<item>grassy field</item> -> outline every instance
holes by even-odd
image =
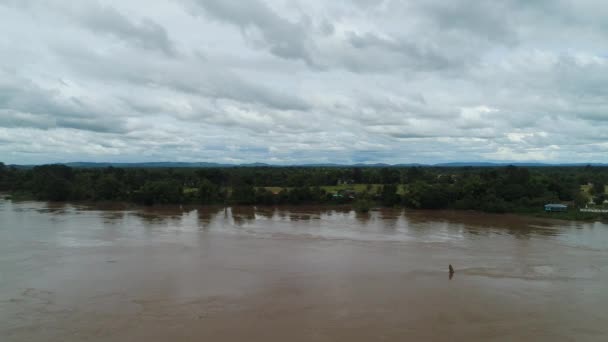
[[[582,185],[581,188],[581,193],[585,195],[590,203],[588,204],[592,207],[601,208],[608,208],[608,204],[604,203],[603,205],[596,205],[591,202],[593,195],[591,195],[591,188],[593,188],[589,185]],[[606,185],[605,188],[605,193],[608,194],[608,185]]]
[[[368,184],[342,184],[344,185],[328,186],[321,186],[322,189],[329,193],[334,193],[341,190],[348,190],[352,189],[357,193],[361,193],[365,192],[368,188]],[[268,187],[262,187],[265,189],[274,193],[278,193],[285,189],[289,190],[292,187],[282,187],[270,186]],[[375,193],[381,189],[382,185],[380,184],[371,184],[369,192]],[[198,189],[194,188],[184,188],[184,193],[186,194],[198,192]],[[400,186],[397,193],[403,194],[404,190],[402,186]]]
[[[263,187],[267,190],[275,194],[277,194],[283,190],[285,188],[281,187]]]
[[[591,186],[589,185],[581,185],[581,190],[587,194],[589,194],[591,189]],[[608,194],[608,185],[606,185],[605,188],[605,193]]]
[[[327,186],[322,186],[320,187],[328,193],[334,193],[343,190],[353,190],[357,193],[362,193],[368,191],[371,193],[375,193],[381,189],[382,185],[380,184],[369,184],[369,191],[368,188],[368,184],[341,184],[343,185]],[[291,188],[279,187],[263,187],[266,189],[274,193],[278,193],[284,189],[289,189]],[[406,192],[403,186],[398,186],[398,192],[401,196]]]
[[[344,190],[351,189],[358,193],[365,192],[368,188],[368,184],[344,184],[346,185],[326,186],[320,187],[324,189],[328,192],[335,192],[340,190]],[[369,184],[370,188],[369,193],[375,193],[381,190],[383,184]],[[405,194],[405,187],[399,184],[397,192],[400,196],[401,195]]]
[[[328,192],[336,192],[342,190],[353,190],[358,193],[360,193],[365,192],[369,185],[365,184],[341,184],[343,185],[327,186],[322,186],[321,188]],[[372,184],[371,183],[369,192],[375,192],[382,186],[379,184]]]

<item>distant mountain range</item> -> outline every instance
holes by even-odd
[[[557,166],[572,167],[579,167],[589,165],[593,166],[608,167],[608,163],[558,163],[554,164],[544,163],[522,162],[518,163],[486,162],[455,162],[432,164],[421,164],[417,163],[401,164],[387,164],[383,163],[367,164],[362,163],[352,164],[322,163],[301,164],[287,165],[278,165],[262,163],[229,164],[206,162],[153,162],[131,163],[123,163],[103,162],[99,163],[93,162],[72,162],[68,163],[56,163],[76,168],[104,168],[108,167],[125,168],[216,168],[239,167],[367,167],[372,168],[395,167],[413,167],[417,166],[430,167],[502,167],[510,165],[521,167],[553,167]],[[20,168],[29,168],[37,165],[10,165]]]
[[[444,167],[495,167],[508,166],[510,165],[520,167],[553,167],[557,166],[572,167],[583,167],[588,165],[593,166],[597,166],[604,167],[608,166],[608,163],[547,163],[525,162],[518,162],[512,163],[506,162],[502,163],[492,162],[453,162],[449,163],[442,163],[433,165],[433,166]]]

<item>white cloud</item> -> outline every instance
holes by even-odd
[[[147,160],[275,162],[280,163],[337,162],[436,162],[462,160],[606,162],[608,135],[608,54],[607,6],[598,0],[523,1],[481,2],[470,0],[430,1],[364,0],[351,1],[221,0],[95,0],[78,3],[66,0],[7,0],[0,3],[0,121],[0,160],[9,163],[33,163],[63,161],[138,161]]]

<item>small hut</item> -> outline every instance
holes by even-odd
[[[547,204],[544,206],[544,210],[547,212],[563,212],[567,211],[568,207],[567,205],[561,204]]]

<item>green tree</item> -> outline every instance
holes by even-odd
[[[255,199],[255,203],[263,204],[266,205],[270,205],[277,204],[279,197],[272,192],[266,189],[266,188],[261,187],[256,190]]]
[[[231,201],[236,204],[246,205],[255,204],[256,194],[255,189],[252,185],[248,184],[239,184],[233,188],[231,197]]]
[[[198,195],[199,199],[202,204],[212,204],[218,202],[220,199],[220,190],[218,186],[210,182],[208,179],[205,178],[201,180],[198,190]]]
[[[103,200],[117,200],[122,199],[122,195],[124,191],[124,186],[113,174],[109,173],[103,175],[97,179],[95,186],[96,192],[96,199]]]
[[[91,174],[87,172],[88,173],[80,173],[76,174],[73,183],[71,198],[73,200],[92,200],[96,199],[95,190],[95,182],[93,179]]]
[[[593,182],[593,185],[591,189],[591,193],[595,195],[600,195],[605,193],[605,183],[598,179]]]
[[[38,195],[42,199],[47,199],[53,201],[66,201],[70,197],[71,193],[71,183],[64,179],[56,176],[52,176],[44,182],[44,187],[43,185],[42,192]]]
[[[582,193],[583,192],[579,191],[572,197],[574,197],[574,201],[577,207],[584,207],[589,203],[589,199],[587,195]]]
[[[140,201],[147,205],[160,204],[170,204],[181,203],[183,192],[182,186],[178,182],[171,180],[159,180],[157,181],[149,181],[145,183],[138,195]]]
[[[397,185],[393,184],[387,184],[382,187],[380,195],[380,199],[383,205],[386,206],[391,207],[396,205],[400,203],[401,202],[401,198],[400,197],[397,193]]]

